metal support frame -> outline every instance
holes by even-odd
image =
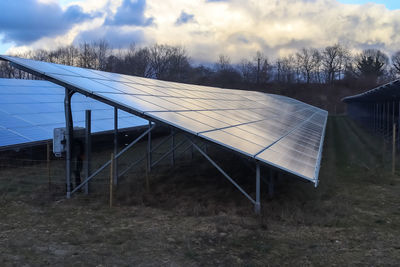
[[[147,165],[148,165],[147,167],[149,172],[151,171],[152,161],[152,154],[151,149],[152,151],[151,135],[151,131],[148,131],[148,135],[147,152]],[[151,121],[149,121],[149,125],[148,126],[150,130],[151,128]]]
[[[383,137],[385,137],[385,133],[386,125],[385,121],[386,117],[386,104],[384,101],[382,104],[382,133]]]
[[[91,110],[86,110],[85,113],[85,176],[87,179],[90,175],[91,167]],[[89,183],[85,183],[85,194],[89,194]]]
[[[392,126],[395,122],[395,103],[393,100],[392,107]],[[394,135],[393,128],[392,129],[392,135]]]
[[[114,155],[117,155],[118,153],[118,108],[116,107],[114,107]],[[114,185],[117,185],[118,183],[118,160],[116,159],[114,159],[113,180]]]
[[[153,167],[155,166],[178,148],[185,143],[184,141],[179,143],[177,144],[179,145],[174,145],[171,149],[162,155],[157,161],[153,162],[152,161],[151,167]],[[134,166],[142,161],[147,158],[147,152],[143,157],[129,165],[128,167],[119,174],[120,177],[124,175],[127,172]],[[157,146],[152,147],[151,152],[152,153],[158,149],[159,147],[168,142],[172,138],[175,133],[173,135],[172,131],[171,134],[166,137],[160,142],[156,145]],[[190,144],[190,146],[185,148],[183,153],[187,151],[191,146]]]
[[[71,107],[71,99],[74,92],[71,90],[67,88],[65,88],[64,109],[65,113],[66,129],[65,139],[66,139],[66,189],[66,198],[70,198],[71,194],[71,179],[72,167],[71,160],[72,156],[73,140],[73,121]]]
[[[152,162],[151,167],[154,167],[155,166],[169,155],[175,152],[173,151],[175,150],[181,146],[186,142],[184,140],[180,142],[175,146],[173,147],[158,159],[153,163]],[[190,146],[186,148],[187,150]]]
[[[388,138],[390,135],[390,119],[389,121],[390,115],[390,105],[388,101],[387,103],[387,110],[386,108],[387,113],[386,117],[387,133]]]
[[[187,140],[192,144],[194,148],[202,154],[218,171],[238,189],[241,193],[255,205],[255,210],[257,214],[260,210],[261,205],[260,204],[260,174],[259,163],[257,160],[256,165],[256,200],[255,200],[241,187],[222,169],[214,160],[212,160],[210,156],[208,156],[206,152],[193,142],[191,138],[185,135],[184,135]]]
[[[129,149],[138,142],[145,136],[150,132],[156,127],[156,124],[153,124],[153,125],[133,141],[116,155],[114,155],[114,159],[117,159]],[[75,193],[78,190],[96,176],[109,165],[110,165],[111,161],[112,160],[109,160],[94,172],[88,177],[78,186],[71,192],[71,194]]]

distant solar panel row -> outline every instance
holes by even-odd
[[[16,145],[47,140],[53,138],[53,128],[65,127],[64,98],[64,88],[47,81],[9,79],[0,79],[0,147]],[[110,106],[77,93],[72,96],[72,105],[74,122],[74,126],[84,127],[85,123],[85,110],[88,109],[92,110],[92,133],[108,131],[113,129],[114,114],[113,107]],[[118,118],[119,128],[135,127],[141,125],[146,125],[148,121],[120,110]]]
[[[345,97],[341,100],[347,103],[352,103],[356,102],[361,103],[369,103],[400,100],[400,79],[398,79],[393,81],[375,88],[359,94],[351,96]]]
[[[130,112],[152,118],[216,143],[311,181],[317,184],[324,135],[327,117],[327,112],[299,101],[287,97],[250,91],[234,90],[156,80],[79,68],[6,56],[0,56],[19,67],[41,75],[61,85],[67,85],[98,99],[111,103]]]

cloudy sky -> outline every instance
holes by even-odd
[[[252,57],[256,51],[263,51],[270,59],[285,55],[304,47],[321,48],[338,42],[352,49],[378,48],[390,54],[400,49],[400,1],[322,0],[154,0],[0,0],[0,54],[19,52],[37,48],[53,49],[59,46],[103,39],[107,40],[114,48],[123,48],[132,43],[139,45],[150,45],[156,43],[185,46],[194,61],[201,62],[215,61],[220,53],[227,55],[235,62],[244,57]]]

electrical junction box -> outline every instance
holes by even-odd
[[[53,133],[53,152],[56,157],[61,157],[62,155],[66,150],[66,129],[67,128],[64,127],[60,128],[54,128]],[[74,127],[73,133],[74,137],[74,139],[79,138],[83,138],[85,135],[85,128],[81,127]]]

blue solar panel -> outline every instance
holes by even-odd
[[[0,79],[0,147],[18,145],[26,143],[35,142],[52,139],[54,128],[65,127],[64,98],[64,88],[46,81],[30,80],[4,79]],[[114,108],[110,106],[77,93],[72,96],[72,108],[73,112],[74,126],[85,127],[85,110],[92,110],[92,133],[113,130]],[[119,124],[119,128],[123,128],[134,127],[149,124],[146,120],[125,112],[119,111],[118,115]]]
[[[155,121],[164,123],[226,147],[256,160],[278,168],[318,184],[318,175],[328,112],[296,100],[283,96],[250,91],[227,89],[170,82],[91,70],[6,56],[0,56],[5,60],[12,62],[18,67],[30,70],[36,73],[42,73],[46,78],[54,80],[57,84],[69,84],[73,90],[80,92],[123,109],[151,118]],[[101,122],[97,127],[102,128]]]

